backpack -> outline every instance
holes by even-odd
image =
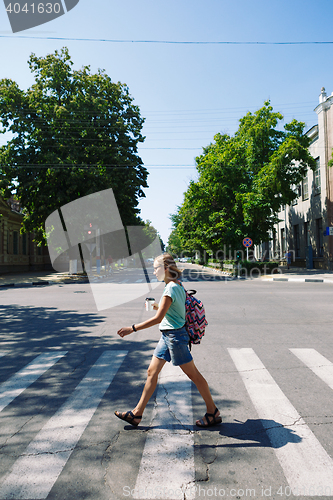
[[[187,290],[183,287],[186,293],[185,310],[186,308],[185,319],[185,326],[187,331],[190,338],[189,345],[191,349],[191,344],[200,344],[201,339],[205,333],[205,328],[208,324],[205,315],[205,310],[202,301],[194,297],[196,290]]]

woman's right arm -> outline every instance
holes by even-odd
[[[167,296],[163,296],[159,307],[157,312],[155,316],[141,323],[134,325],[136,331],[148,328],[155,325],[160,323],[164,317],[170,306],[172,302],[171,297]],[[122,337],[131,334],[133,331],[132,327],[125,327],[118,330],[117,334]]]

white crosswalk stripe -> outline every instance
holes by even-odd
[[[333,461],[322,446],[271,376],[253,350],[249,348],[239,349],[232,348],[228,350],[233,361],[242,378],[246,388],[260,418],[283,470],[289,485],[295,496],[306,495],[308,491],[321,491],[324,484],[328,491],[333,491]]]
[[[321,379],[333,390],[333,364],[323,356],[313,349],[297,349],[293,348],[289,350],[295,355],[309,368]]]
[[[71,456],[81,437],[85,431],[107,389],[124,361],[128,351],[109,350],[103,353],[66,401],[41,429],[9,470],[0,485],[0,500],[33,500],[46,499],[69,459],[77,460]],[[287,482],[295,496],[305,496],[312,491],[320,492],[325,484],[324,492],[316,495],[325,497],[325,492],[333,492],[333,460],[272,377],[252,348],[229,348],[229,353],[249,395],[270,441]],[[181,370],[167,362],[161,373],[150,428],[147,434],[139,470],[131,497],[136,499],[155,498],[170,500],[195,499],[195,473],[193,419],[191,395],[191,382]],[[68,351],[51,351],[37,357],[0,386],[0,412],[5,407],[65,355]],[[291,352],[333,390],[333,363],[313,349],[301,349],[291,348]],[[0,352],[0,357],[6,356],[6,352]]]
[[[113,379],[128,351],[105,351],[79,384],[67,401],[46,424],[29,445],[24,453],[14,464],[12,471],[0,487],[0,500],[15,499],[45,499],[53,486],[73,451],[73,450],[96,410],[103,396]]]
[[[67,354],[67,351],[56,351],[42,354],[37,357],[23,369],[18,372],[0,386],[0,412],[8,405],[27,388],[32,384],[43,374],[50,368],[60,359]]]
[[[152,429],[147,437],[140,467],[134,491],[133,498],[138,499],[154,499],[159,498],[176,500],[187,499],[193,499],[194,469],[194,446],[192,429],[193,423],[191,396],[191,382],[179,367],[174,367],[171,363],[166,363],[160,375],[157,395],[151,423]]]

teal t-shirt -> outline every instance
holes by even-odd
[[[171,330],[180,328],[184,326],[185,322],[185,306],[186,294],[184,288],[176,283],[171,281],[165,286],[160,302],[164,296],[168,296],[172,299],[172,303],[169,308],[165,316],[159,326],[160,330]]]

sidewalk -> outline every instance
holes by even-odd
[[[274,281],[283,281],[306,282],[320,282],[329,283],[333,284],[333,271],[328,271],[316,269],[308,269],[292,267],[288,270],[288,269],[280,266],[280,273],[271,275],[264,275],[260,278],[263,280]]]
[[[266,281],[279,281],[310,282],[314,282],[329,283],[333,284],[333,271],[320,270],[316,269],[308,269],[302,268],[292,267],[288,270],[286,266],[279,266],[279,273],[275,274],[270,274],[258,276],[253,275],[253,279],[260,279]],[[222,274],[229,276],[232,274],[214,268],[210,268],[199,266],[203,269]]]
[[[15,273],[10,273],[0,274],[0,288],[13,287],[38,286],[61,283],[65,283],[88,282],[88,280],[85,276],[70,275],[67,273],[60,273],[53,271],[35,271],[37,272]]]

